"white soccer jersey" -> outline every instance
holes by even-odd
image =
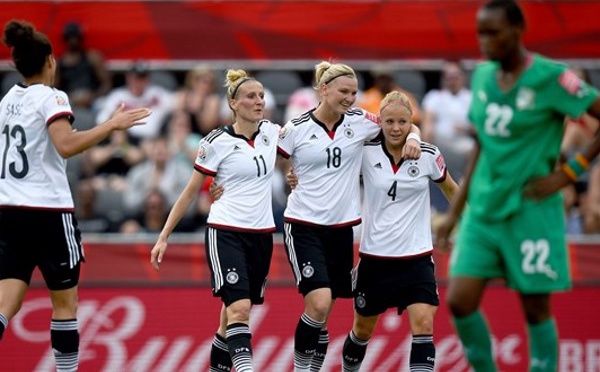
[[[359,174],[364,142],[375,137],[380,131],[377,116],[356,107],[347,111],[335,126],[332,132],[328,132],[326,126],[313,116],[313,110],[291,120],[282,128],[279,138],[279,150],[286,157],[291,157],[294,171],[298,178],[298,184],[289,197],[284,216],[287,221],[326,226],[338,226],[355,225],[360,223],[360,193]]]
[[[263,119],[259,125],[259,129],[252,140],[248,141],[245,137],[235,134],[232,127],[228,126],[214,130],[200,141],[198,155],[195,162],[195,169],[207,175],[214,176],[216,183],[224,187],[224,194],[212,204],[207,222],[210,226],[218,228],[229,228],[244,231],[274,231],[275,227],[272,209],[272,181],[277,153],[277,142],[280,126]]]
[[[72,211],[74,206],[66,174],[66,159],[61,157],[50,138],[47,126],[60,117],[67,117],[72,121],[72,112],[67,95],[62,91],[40,84],[35,84],[28,87],[18,84],[11,88],[0,103],[0,153],[2,157],[0,164],[0,207],[11,206],[16,207]]]
[[[444,158],[436,146],[423,142],[421,146],[422,154],[419,159],[402,161],[398,166],[393,163],[393,158],[386,150],[384,145],[378,141],[365,144],[361,169],[364,187],[363,208],[363,226],[360,249],[361,254],[383,257],[411,257],[432,251],[431,221],[429,180],[444,182],[446,175],[446,166]]]

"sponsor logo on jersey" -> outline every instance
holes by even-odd
[[[572,95],[576,95],[579,97],[583,95],[583,84],[579,77],[571,70],[565,70],[559,78],[559,83],[568,93]]]
[[[281,139],[285,139],[286,136],[290,133],[291,129],[288,125],[281,127],[281,129],[279,131],[279,138]]]
[[[58,95],[55,96],[56,101],[59,106],[66,106],[68,104],[66,100],[62,97]]]
[[[235,151],[242,150],[240,149],[242,148],[237,145],[235,145],[233,149]]]
[[[445,167],[445,161],[442,154],[440,154],[436,159],[436,164],[441,172],[442,171],[443,171]]]
[[[310,140],[316,140],[319,138],[314,134],[313,133],[309,139]]]
[[[226,278],[227,282],[232,285],[237,283],[239,280],[239,276],[235,271],[231,271],[227,273]]]
[[[377,163],[373,165],[373,167],[378,169],[382,169],[382,165],[381,163]]]
[[[521,87],[517,93],[516,101],[516,105],[519,110],[531,109],[534,107],[535,97],[535,93],[532,89],[525,87]]]
[[[204,145],[201,145],[198,150],[197,157],[202,160],[205,160],[207,155],[208,150],[207,149]]]
[[[302,274],[305,278],[309,278],[313,276],[314,272],[314,269],[310,263],[306,265],[305,265],[302,270]]]
[[[375,123],[379,124],[380,121],[378,116],[370,112],[366,111],[365,113],[365,117],[369,120]]]

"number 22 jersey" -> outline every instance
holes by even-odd
[[[52,142],[47,129],[57,118],[66,117],[72,121],[72,112],[67,95],[62,91],[40,84],[35,84],[28,87],[18,84],[11,88],[0,103],[0,180],[0,207],[9,207],[72,211],[74,207],[66,173],[66,160],[60,155]]]

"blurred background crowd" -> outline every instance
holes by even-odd
[[[152,113],[145,125],[132,128],[127,133],[115,131],[108,140],[68,161],[68,177],[75,197],[76,213],[82,232],[113,232],[128,233],[159,232],[173,203],[185,186],[192,171],[199,140],[217,127],[233,123],[223,87],[224,69],[242,66],[225,66],[220,70],[200,64],[187,71],[160,70],[142,60],[133,61],[122,70],[109,69],[101,53],[86,44],[82,25],[75,23],[64,25],[62,36],[64,52],[57,56],[58,66],[56,86],[69,95],[75,118],[74,128],[87,129],[108,119],[121,102],[128,107],[150,107]],[[423,140],[435,144],[445,156],[449,170],[459,183],[474,141],[467,115],[471,94],[468,87],[469,73],[459,61],[447,61],[437,71],[399,70],[383,63],[363,71],[357,69],[360,90],[356,105],[377,114],[380,100],[391,90],[401,90],[409,94],[416,109],[412,120],[421,127]],[[313,108],[319,103],[312,85],[312,70],[257,70],[252,73],[265,86],[266,118],[280,124]],[[565,190],[565,206],[569,220],[569,234],[600,233],[600,167],[594,166],[583,180]],[[599,124],[595,119],[585,116],[580,118],[566,118],[563,154],[568,157],[587,145]],[[186,218],[177,228],[180,233],[203,230],[212,200],[208,190],[212,180],[208,179],[200,191]],[[285,181],[286,163],[280,161],[273,185],[273,205],[278,229],[283,228],[282,216],[290,190]],[[16,71],[0,73],[1,97],[22,78]],[[448,205],[437,188],[432,188],[432,204],[435,217],[443,213]],[[600,83],[600,71],[589,71],[571,66],[581,77],[597,87]]]

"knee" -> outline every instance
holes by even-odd
[[[306,312],[308,316],[317,321],[326,321],[328,314],[332,304],[331,298],[327,296],[312,296],[306,303]]]
[[[411,329],[413,335],[429,335],[433,334],[433,317],[429,314],[419,314],[411,320],[411,325],[412,331]]]
[[[371,325],[364,322],[359,321],[355,321],[352,331],[357,338],[361,340],[369,340],[371,336],[373,333],[374,329]]]
[[[226,308],[227,314],[227,320],[228,324],[241,322],[244,323],[249,323],[249,318],[251,307],[249,300],[242,300],[233,303]]]

